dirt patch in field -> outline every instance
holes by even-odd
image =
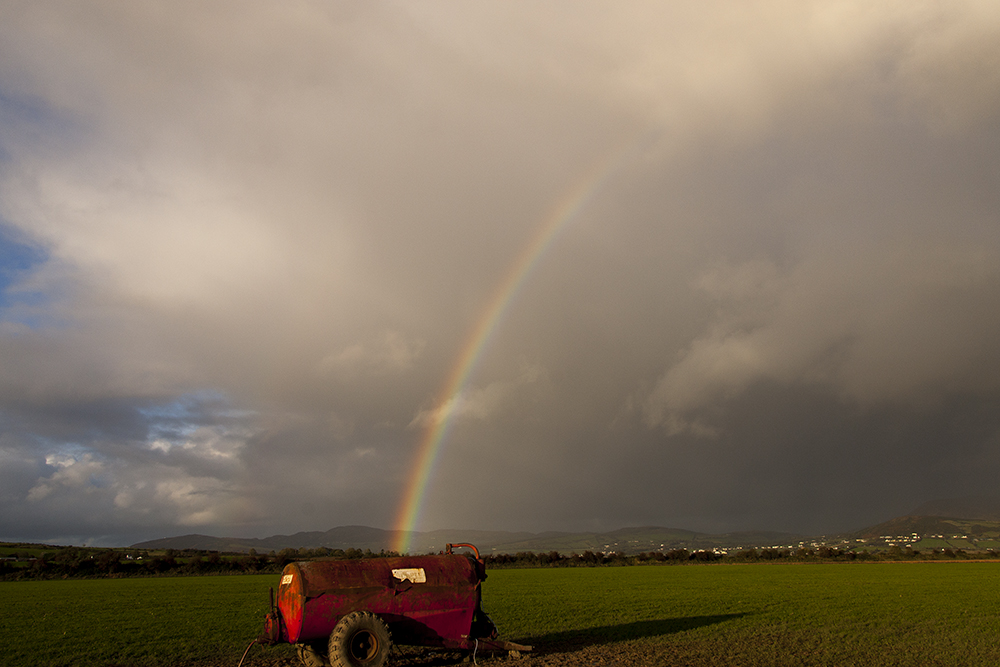
[[[683,650],[674,644],[654,640],[704,626],[712,625],[740,617],[742,613],[642,621],[576,631],[555,633],[523,642],[535,645],[531,652],[482,652],[474,655],[453,651],[437,651],[418,647],[394,646],[389,664],[393,667],[443,667],[473,663],[487,667],[585,667],[609,665],[632,667],[660,664],[685,665],[706,665],[715,663],[711,656],[700,655],[698,648],[688,642]],[[254,646],[242,667],[302,667],[293,647],[285,645],[265,648]],[[217,662],[194,665],[189,667],[237,667],[238,659],[224,664]]]
[[[573,644],[538,646],[531,652],[518,653],[478,653],[474,656],[457,652],[437,651],[407,647],[396,647],[388,664],[392,667],[445,667],[475,664],[485,667],[603,667],[607,665],[620,665],[626,667],[637,667],[657,664],[670,659],[665,654],[669,649],[652,645],[647,642],[625,641],[584,646]],[[243,667],[302,667],[301,663],[292,651],[254,647],[243,663]],[[238,657],[230,661],[214,661],[199,663],[189,667],[236,667],[239,661]]]

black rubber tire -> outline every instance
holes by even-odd
[[[326,657],[322,652],[322,645],[318,646],[314,644],[297,644],[296,647],[298,656],[304,667],[329,667],[330,663],[327,661]]]
[[[383,620],[374,614],[363,611],[355,611],[343,617],[336,626],[329,639],[329,661],[332,667],[382,667],[388,659],[391,649],[391,637],[389,629]]]

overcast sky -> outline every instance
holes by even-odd
[[[878,2],[815,0],[632,2],[75,2],[0,0],[0,539],[115,545],[186,533],[252,537],[357,524],[395,526],[424,433],[447,397],[451,418],[416,529],[603,530],[650,524],[715,532],[756,528],[816,534],[856,529],[908,512],[929,499],[992,492],[1000,475],[1000,6],[993,0]],[[458,396],[441,395],[498,291],[558,210],[570,211],[508,299]]]

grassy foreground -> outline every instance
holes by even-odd
[[[1000,563],[765,564],[495,571],[484,585],[484,607],[507,637],[538,646],[560,646],[568,650],[621,641],[638,642],[649,651],[649,664],[770,666],[779,665],[999,665],[1000,653]]]
[[[650,653],[650,664],[693,665],[1000,665],[1000,563],[944,562],[891,564],[767,564],[506,570],[491,570],[483,588],[484,606],[507,639],[528,643],[545,652],[575,650],[623,641]],[[267,588],[278,583],[275,575],[8,582],[0,583],[4,612],[0,617],[0,664],[9,667],[86,665],[98,667],[145,667],[237,664],[248,642],[258,633],[267,605]],[[262,665],[277,649],[252,649],[248,666]]]
[[[0,664],[6,667],[62,666],[123,667],[181,666],[212,662],[236,666],[247,644],[260,633],[269,602],[268,588],[277,588],[278,575],[250,575],[242,576],[213,576],[0,582],[0,597],[6,604],[0,619]]]

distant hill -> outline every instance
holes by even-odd
[[[911,516],[924,516],[945,517],[957,519],[976,519],[992,521],[1000,521],[1000,496],[975,495],[964,497],[934,500],[925,503],[910,513]]]
[[[484,554],[557,551],[563,554],[580,553],[586,551],[635,553],[678,549],[699,550],[779,547],[786,548],[802,543],[832,543],[841,540],[875,540],[887,536],[899,537],[969,536],[992,548],[1000,548],[1000,497],[980,495],[930,501],[917,508],[910,514],[848,534],[835,536],[809,537],[787,533],[758,531],[712,534],[681,529],[652,526],[624,528],[608,532],[545,532],[541,533],[453,529],[412,533],[409,540],[411,554],[442,551],[447,543],[473,543]],[[391,550],[399,533],[365,526],[341,526],[324,532],[314,531],[260,538],[217,537],[195,534],[154,540],[131,545],[141,549],[195,549],[211,551],[246,552],[253,548],[262,554],[287,548],[367,549],[375,552]]]
[[[883,536],[903,536],[916,535],[920,537],[945,536],[995,537],[1000,531],[1000,521],[973,519],[961,519],[927,516],[903,516],[862,530],[850,536],[865,539],[876,539]]]
[[[544,532],[540,533],[470,530],[443,530],[413,533],[410,541],[412,554],[442,551],[447,543],[469,542],[476,545],[482,554],[556,551],[566,554],[585,551],[604,552],[618,551],[629,554],[650,551],[678,549],[700,550],[721,547],[761,547],[794,544],[804,538],[793,534],[772,532],[756,532],[713,534],[661,527],[636,527],[601,533]],[[369,549],[374,552],[391,549],[398,533],[364,526],[342,526],[323,532],[314,531],[260,538],[217,537],[195,534],[159,539],[133,544],[132,549],[194,549],[210,551],[246,552],[252,549],[262,553],[289,548]]]
[[[873,539],[883,536],[892,536],[917,535],[922,537],[941,535],[947,536],[964,535],[979,537],[1000,533],[1000,497],[994,496],[977,495],[956,498],[932,500],[921,505],[909,514],[858,531],[850,536],[865,539]]]
[[[341,526],[324,532],[314,531],[296,533],[292,535],[278,535],[262,538],[216,537],[196,534],[157,539],[136,544],[132,548],[149,549],[195,549],[211,551],[247,552],[251,549],[264,553],[289,548],[311,548],[324,547],[332,549],[369,549],[375,552],[389,549],[397,533],[364,526]]]

